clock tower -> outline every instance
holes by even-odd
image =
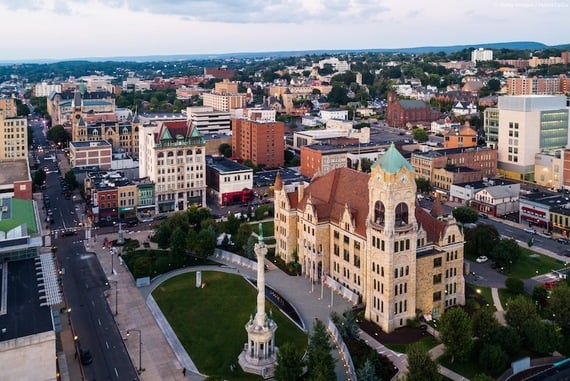
[[[416,186],[414,169],[392,144],[386,152],[372,166],[368,185],[369,193],[369,208],[366,232],[369,251],[366,262],[367,269],[365,309],[365,318],[374,322],[388,332],[405,325],[407,320],[415,318],[416,302],[416,252],[418,232],[418,226],[415,215]]]

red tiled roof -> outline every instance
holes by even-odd
[[[446,222],[438,219],[434,217],[424,210],[420,205],[416,204],[415,210],[415,214],[418,225],[424,229],[427,233],[427,238],[428,242],[437,242],[441,236],[444,231],[446,226]]]
[[[366,219],[368,215],[368,207],[369,201],[368,186],[369,174],[364,173],[348,168],[339,168],[329,172],[323,176],[316,178],[304,191],[304,196],[297,206],[298,210],[302,210],[306,207],[309,196],[315,208],[319,221],[329,221],[338,223],[345,209],[345,206],[348,206],[356,227],[356,233],[362,236],[366,236]]]

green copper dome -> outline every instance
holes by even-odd
[[[401,154],[395,147],[392,142],[388,150],[372,165],[375,166],[380,165],[383,171],[389,173],[397,173],[401,169],[402,165],[411,171],[413,171],[413,167]]]

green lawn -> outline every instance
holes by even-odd
[[[507,275],[510,277],[515,277],[521,279],[528,279],[540,274],[546,274],[553,270],[563,268],[564,266],[563,262],[550,257],[546,256],[525,248],[521,248],[522,252],[520,259],[515,263]]]
[[[230,369],[230,364],[237,364],[237,358],[247,340],[247,336],[244,326],[255,311],[257,291],[240,276],[215,272],[202,272],[202,282],[207,283],[205,288],[195,288],[195,273],[187,273],[168,280],[159,286],[152,294],[190,356],[200,371],[211,376],[217,376],[229,380],[261,380],[261,378],[242,373],[240,369],[232,373]],[[273,305],[268,301],[266,305],[266,311],[272,310],[274,319],[278,326],[276,333],[276,341],[277,347],[288,340],[304,351],[307,343],[307,335],[299,329]]]
[[[429,335],[417,342],[422,346],[428,351],[438,345],[440,343],[433,336]],[[401,353],[406,353],[408,348],[412,344],[398,344],[392,343],[390,344],[383,344],[388,348],[396,352]]]

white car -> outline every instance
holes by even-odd
[[[480,256],[476,258],[476,262],[479,263],[484,263],[488,261],[488,258],[485,256]]]
[[[530,228],[525,228],[524,231],[532,234],[536,234],[536,230],[533,228],[532,228],[528,227]]]

